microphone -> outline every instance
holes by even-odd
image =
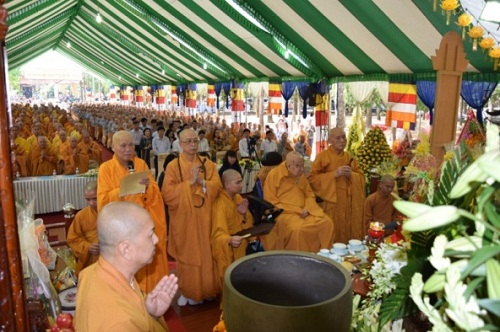
[[[129,160],[127,164],[127,165],[129,172],[129,173],[133,173],[135,172],[134,165],[133,161],[131,160]]]

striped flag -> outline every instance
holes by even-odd
[[[171,88],[171,103],[173,107],[172,109],[175,109],[175,106],[173,105],[177,105],[178,99],[177,91],[177,87],[174,85],[172,85]]]
[[[236,111],[243,111],[244,109],[244,83],[239,83],[233,82],[233,86],[231,90],[230,89],[231,103],[231,111],[235,112]]]
[[[282,94],[281,90],[282,84],[280,83],[269,83],[269,99],[268,110],[268,114],[279,114],[279,112],[282,108]]]
[[[188,84],[186,92],[186,107],[191,108],[196,108],[196,104],[197,92],[196,84],[192,83],[194,84]]]
[[[207,89],[208,94],[207,97],[207,106],[212,107],[216,106],[215,105],[216,96],[215,91],[215,85],[213,84],[208,84]]]
[[[389,86],[389,92],[388,103],[389,105],[386,116],[386,125],[393,127],[414,130],[416,122],[416,112],[417,92],[416,85],[412,84],[390,83]]]

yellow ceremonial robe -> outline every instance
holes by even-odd
[[[62,148],[60,157],[62,158],[64,165],[63,174],[68,175],[76,173],[76,168],[78,168],[80,174],[86,173],[89,169],[89,157],[84,153],[78,153],[78,148],[73,149],[69,144],[66,148]],[[75,149],[77,151],[76,156],[74,153]]]
[[[101,149],[98,144],[94,141],[90,141],[89,143],[86,143],[82,140],[78,145],[79,153],[84,153],[88,156],[90,160],[94,160],[98,162],[100,164],[102,160],[101,159]]]
[[[170,221],[168,253],[177,260],[177,269],[181,294],[190,299],[197,301],[217,296],[220,290],[217,274],[211,251],[210,241],[211,231],[211,215],[212,205],[222,189],[220,178],[215,164],[204,157],[197,158],[191,163],[182,152],[179,157],[168,164],[166,171],[162,189],[162,193],[165,203],[169,208]],[[205,162],[206,194],[202,189],[200,184],[190,185],[190,171],[196,163],[201,163],[200,159]]]
[[[291,178],[284,161],[279,166],[271,170],[268,175],[264,185],[264,199],[277,207],[284,210],[282,214],[277,218],[275,227],[271,231],[269,235],[276,234],[276,248],[264,248],[267,250],[277,249],[278,250],[296,250],[316,253],[323,248],[331,248],[333,243],[334,224],[318,205],[315,200],[315,196],[304,174],[297,178]],[[300,215],[305,208],[310,213],[306,218],[302,218]]]
[[[241,195],[236,195],[232,200],[229,196],[226,191],[222,191],[216,199],[212,208],[212,220],[211,239],[212,253],[217,265],[217,270],[219,277],[221,289],[223,284],[224,273],[228,266],[237,259],[245,256],[248,243],[248,238],[244,239],[241,243],[239,247],[235,248],[228,244],[229,238],[234,234],[242,230],[253,226],[253,217],[248,210],[244,217],[237,210],[237,205],[242,199]]]
[[[77,213],[68,231],[67,240],[67,245],[71,248],[77,259],[75,271],[77,275],[86,267],[96,262],[100,255],[94,255],[89,252],[90,245],[98,242],[97,225],[97,211],[88,206]]]
[[[45,150],[46,155],[42,158],[42,151],[37,144],[31,151],[31,176],[43,176],[52,175],[54,170],[56,170],[57,166],[58,157],[52,152],[50,148],[47,147]]]
[[[80,274],[77,295],[77,300],[74,324],[76,331],[89,332],[93,331],[140,332],[158,332],[169,331],[162,316],[157,321],[147,312],[144,297],[135,279],[134,282],[134,289],[124,276],[103,258],[101,257],[98,262],[83,270]]]
[[[388,197],[383,197],[381,193],[378,191],[368,196],[365,202],[364,215],[365,225],[369,225],[370,222],[377,221],[382,222],[386,224],[392,221],[395,221],[398,214],[398,211],[394,208],[393,203],[395,199],[392,195],[386,196]]]
[[[323,201],[320,205],[328,216],[335,222],[335,234],[334,241],[337,242],[347,243],[350,239],[364,239],[367,229],[363,219],[363,213],[365,197],[365,176],[360,166],[350,153],[344,151],[338,155],[331,146],[327,150],[323,151],[317,155],[312,165],[312,169],[309,178],[310,184],[316,195],[320,197]],[[338,168],[350,164],[352,168],[351,179],[341,176],[335,179],[335,173]]]
[[[98,185],[97,189],[98,205],[98,211],[107,204],[114,201],[127,201],[135,203],[145,208],[149,213],[154,223],[155,228],[155,232],[159,240],[157,246],[155,254],[151,263],[141,269],[135,276],[138,281],[142,290],[148,293],[153,289],[163,276],[168,275],[167,249],[167,240],[166,236],[167,232],[164,205],[159,187],[150,172],[149,177],[149,184],[145,193],[141,194],[127,195],[123,197],[119,197],[119,189],[122,178],[129,174],[128,169],[122,165],[114,155],[113,158],[100,166],[98,174]],[[141,158],[133,157],[134,169],[138,172],[149,170],[146,164]]]

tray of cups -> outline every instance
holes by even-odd
[[[349,242],[347,245],[347,250],[352,253],[353,252],[357,253],[367,249],[365,245],[360,240],[352,239],[353,240],[349,240]]]

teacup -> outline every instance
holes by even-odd
[[[330,250],[326,249],[320,249],[320,252],[318,252],[318,255],[326,257],[329,257],[330,255]]]
[[[348,246],[349,250],[358,251],[362,251],[364,248],[363,244],[360,240],[354,239],[350,240]]]
[[[332,251],[334,254],[341,255],[346,255],[348,252],[346,244],[342,243],[335,243],[333,246]]]

